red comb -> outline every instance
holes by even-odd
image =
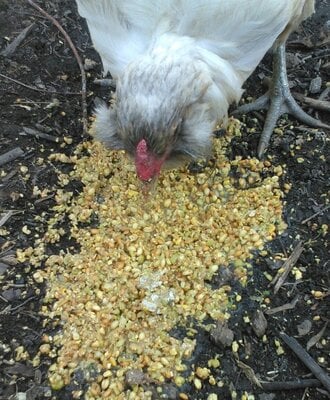
[[[135,161],[136,169],[139,179],[146,182],[151,180],[156,177],[159,173],[162,165],[164,161],[164,158],[159,158],[152,153],[148,148],[147,143],[145,139],[141,139],[138,143],[136,148]]]

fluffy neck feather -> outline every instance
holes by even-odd
[[[127,110],[137,117],[141,116],[151,127],[155,125],[159,128],[168,127],[168,123],[174,118],[176,113],[174,108],[181,110],[194,105],[207,104],[209,109],[209,115],[215,124],[227,115],[228,104],[241,99],[243,78],[238,74],[230,63],[208,50],[199,46],[193,38],[180,36],[173,34],[167,33],[160,36],[156,36],[147,52],[128,65],[118,82],[118,99]],[[125,125],[125,118],[123,118],[123,125]]]
[[[229,62],[222,59],[211,52],[198,46],[194,39],[170,34],[162,34],[154,40],[148,51],[127,66],[117,83],[117,96],[115,108],[116,130],[119,134],[113,138],[117,148],[119,142],[123,142],[123,148],[133,155],[141,179],[148,180],[157,175],[164,161],[176,157],[179,153],[192,158],[207,157],[210,153],[212,132],[219,121],[226,118],[229,104],[240,99],[242,78],[236,74]],[[141,143],[145,143],[146,147],[141,153]]]

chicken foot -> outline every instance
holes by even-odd
[[[286,68],[285,43],[281,43],[274,51],[273,68],[273,74],[270,88],[267,93],[262,96],[252,103],[241,106],[233,113],[236,115],[268,108],[268,112],[258,147],[258,157],[261,158],[268,146],[273,130],[279,117],[283,114],[288,113],[294,116],[295,118],[303,123],[316,128],[330,128],[329,126],[314,118],[309,115],[297,104],[290,91]]]

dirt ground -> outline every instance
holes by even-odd
[[[68,171],[71,167],[49,161],[48,156],[55,151],[71,155],[77,144],[86,139],[82,133],[81,113],[81,78],[79,69],[71,50],[58,29],[23,0],[0,0],[0,156],[15,148],[19,157],[0,166],[0,399],[72,399],[72,386],[57,392],[51,391],[47,379],[47,370],[53,360],[45,358],[39,367],[33,367],[30,361],[38,351],[44,334],[48,334],[39,311],[42,305],[46,285],[35,281],[31,265],[18,263],[15,256],[16,250],[32,246],[36,238],[41,237],[47,228],[35,218],[43,212],[51,216],[59,171]],[[288,117],[282,117],[268,153],[273,163],[285,165],[286,172],[281,183],[286,190],[284,218],[289,228],[268,246],[268,256],[255,255],[253,275],[246,288],[233,288],[233,299],[238,292],[242,299],[232,311],[229,327],[235,334],[236,341],[244,344],[238,354],[240,362],[235,359],[231,348],[223,349],[218,342],[201,329],[197,336],[197,345],[192,364],[204,367],[209,359],[219,354],[221,365],[216,378],[226,383],[215,390],[208,383],[199,391],[191,384],[185,386],[184,392],[191,399],[207,399],[209,394],[216,392],[219,399],[242,398],[245,392],[254,394],[253,398],[262,400],[283,399],[327,399],[330,395],[320,383],[313,381],[305,387],[285,390],[282,382],[312,379],[316,378],[296,355],[280,340],[280,331],[296,338],[322,368],[329,369],[329,260],[328,228],[329,220],[329,139],[328,132],[303,126]],[[330,63],[329,57],[330,3],[326,0],[318,0],[316,13],[288,42],[288,72],[293,91],[315,99],[328,100]],[[108,89],[101,88],[92,82],[102,74],[98,56],[93,50],[84,22],[78,15],[73,1],[54,0],[40,5],[59,21],[71,38],[83,58],[96,61],[87,72],[88,82],[88,112],[92,110],[95,98],[109,99]],[[244,136],[233,140],[230,157],[255,155],[258,137],[264,118],[263,112],[242,117]],[[301,241],[303,250],[294,267],[295,276],[290,274],[278,292],[275,293],[267,277],[273,276],[281,266],[275,256],[279,253],[290,255]],[[262,80],[271,73],[269,53],[247,83],[245,96],[255,97],[262,92]],[[246,321],[247,316],[251,319],[262,310],[266,318],[265,339],[256,335],[254,329]],[[34,24],[20,45],[9,55],[2,51],[30,24]],[[330,113],[304,105],[305,110],[326,123],[330,123]],[[261,388],[252,383],[251,370],[261,381],[278,382],[280,387]],[[35,185],[48,193],[40,200],[34,190]],[[177,398],[177,392],[169,389],[168,399]],[[57,245],[69,247],[75,244],[68,241]],[[74,189],[77,194],[82,187],[78,182]],[[18,357],[23,347],[26,352],[25,356]]]

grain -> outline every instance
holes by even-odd
[[[18,252],[17,257],[20,261],[28,261],[37,268],[33,275],[37,282],[48,281],[48,289],[42,312],[51,328],[54,318],[59,319],[60,330],[56,337],[50,335],[38,354],[51,352],[50,347],[56,346],[57,357],[49,372],[50,385],[57,390],[70,383],[71,376],[79,370],[90,385],[85,398],[148,399],[152,397],[139,384],[129,388],[125,385],[125,373],[133,370],[144,371],[147,378],[160,384],[169,378],[179,386],[184,384],[185,359],[190,357],[196,346],[193,330],[182,340],[171,337],[169,331],[191,318],[202,324],[204,319],[222,320],[227,318],[226,309],[231,288],[228,284],[214,289],[204,283],[230,265],[234,266],[234,276],[244,285],[247,279],[248,260],[253,250],[262,249],[267,241],[272,239],[286,227],[282,220],[282,193],[279,188],[278,177],[284,170],[277,168],[276,173],[269,161],[237,158],[231,161],[225,156],[233,136],[239,133],[239,125],[233,120],[226,135],[214,141],[214,163],[198,174],[190,175],[185,168],[162,172],[156,186],[146,199],[143,194],[136,179],[134,167],[122,151],[107,151],[99,143],[85,142],[79,146],[75,155],[69,157],[58,154],[51,155],[51,160],[74,164],[74,171],[58,178],[64,187],[57,192],[53,216],[47,221],[48,229],[44,237],[37,240],[35,246]],[[79,244],[79,252],[64,249],[50,256],[45,246],[57,243],[67,234]],[[203,386],[200,379],[215,382],[208,368],[198,368],[193,383],[198,390]],[[85,185],[83,190],[77,197],[64,189],[71,180],[79,180]],[[69,222],[68,230],[59,227],[65,216]],[[218,368],[220,364],[217,360],[210,361],[209,367]]]

